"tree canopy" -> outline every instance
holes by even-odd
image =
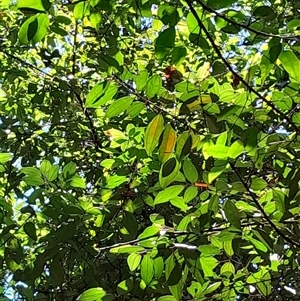
[[[0,277],[0,300],[81,301],[138,300],[176,301],[185,300],[300,300],[299,264],[300,246],[300,189],[300,2],[280,0],[259,1],[233,0],[1,0],[0,5]]]

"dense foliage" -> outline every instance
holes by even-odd
[[[272,0],[267,1],[225,0],[20,0],[16,1],[0,0],[0,258],[1,300],[54,300],[58,301],[143,300],[173,301],[188,300],[299,300],[300,210],[299,182],[300,178],[300,59],[300,6],[298,1]]]

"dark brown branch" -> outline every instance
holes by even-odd
[[[76,19],[75,24],[75,28],[73,46],[72,63],[72,72],[73,76],[75,76],[76,66],[76,59],[77,43],[78,26],[78,23]]]
[[[200,28],[202,29],[212,46],[214,50],[218,56],[231,73],[242,83],[246,86],[249,91],[252,92],[260,99],[273,109],[273,111],[277,113],[282,119],[284,119],[288,120],[294,131],[299,134],[300,130],[298,126],[292,121],[288,118],[288,116],[281,112],[272,102],[268,100],[251,86],[249,83],[238,74],[223,56],[220,50],[216,44],[213,38],[199,17],[190,0],[187,0],[187,3],[192,13],[196,19]]]
[[[214,39],[213,39],[208,31],[202,22],[194,8],[190,0],[187,0],[187,3],[192,13],[196,19],[200,28],[202,29],[207,37],[216,53],[233,75],[237,77],[248,89],[270,106],[273,110],[279,114],[282,119],[288,119],[286,115],[281,112],[269,101],[258,92],[251,86],[236,72],[235,72],[233,68],[227,61],[223,56],[221,52],[215,43]],[[261,205],[256,198],[256,197],[235,167],[233,163],[230,163],[232,169],[236,174],[251,197],[253,201],[264,217],[279,236],[283,238],[287,242],[293,245],[293,246],[300,247],[300,243],[297,242],[286,236],[274,223],[269,217],[266,213]],[[292,121],[291,124],[296,132],[299,133],[299,129]]]
[[[227,17],[223,14],[218,12],[212,8],[208,6],[200,0],[196,0],[197,3],[200,4],[205,11],[212,13],[226,21],[228,21],[227,22],[245,29],[254,33],[262,36],[269,37],[278,38],[286,40],[292,40],[299,39],[299,36],[291,35],[287,36],[274,34],[260,31],[250,27],[251,26],[247,25],[234,21],[234,20]]]
[[[233,163],[230,163],[230,165],[232,169],[235,173],[243,185],[253,201],[263,216],[274,230],[275,232],[287,242],[296,247],[300,247],[300,243],[297,242],[285,235],[274,223],[267,214],[262,206],[257,199],[255,195],[251,190],[247,183],[245,182],[243,178],[238,171]]]

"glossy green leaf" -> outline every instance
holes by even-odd
[[[187,203],[194,199],[197,195],[198,194],[198,190],[195,186],[191,186],[187,188],[184,194],[184,201]]]
[[[98,29],[100,26],[102,22],[103,18],[102,14],[101,14],[98,12],[94,12],[90,14],[89,19],[92,24],[94,28]]]
[[[144,103],[137,101],[133,102],[127,109],[127,113],[133,118],[139,115],[141,112],[145,107]]]
[[[79,296],[78,301],[92,301],[90,300],[97,301],[102,301],[106,300],[104,298],[106,295],[106,293],[102,288],[98,287],[96,288],[91,288],[85,291]]]
[[[96,108],[107,103],[109,101],[113,99],[118,90],[118,87],[114,85],[106,83],[105,81],[94,86],[90,92],[89,93],[86,99],[86,107],[89,108]]]
[[[184,185],[173,185],[159,192],[155,198],[154,203],[155,205],[167,202],[179,195],[183,190],[184,189]]]
[[[208,175],[208,183],[211,183],[216,179],[226,170],[227,166],[227,161],[225,160],[216,160],[213,167],[212,168],[209,172]]]
[[[183,199],[182,197],[175,197],[170,200],[170,203],[175,207],[179,208],[181,211],[186,212],[188,210],[188,206],[187,205]]]
[[[190,160],[187,159],[183,161],[183,171],[186,178],[189,182],[193,183],[197,182],[198,178],[198,171],[194,165]]]
[[[279,59],[284,69],[288,72],[290,80],[294,82],[300,83],[300,75],[298,71],[300,67],[300,61],[295,54],[291,51],[282,51],[280,55],[279,54]]]
[[[148,253],[145,255],[144,255],[142,260],[141,263],[141,276],[145,283],[148,285],[150,284],[153,278],[154,274],[154,265],[153,260]]]
[[[209,146],[205,146],[202,150],[203,154],[206,158],[211,157],[218,159],[225,159],[228,157],[229,147],[221,145],[210,145]]]
[[[31,41],[34,43],[40,42],[46,35],[48,31],[49,23],[49,18],[47,14],[40,14],[31,17],[24,22],[20,28],[18,36],[20,41],[22,44],[26,44],[30,42]]]
[[[147,80],[146,84],[146,88],[145,86],[146,93],[149,98],[153,98],[159,92],[162,87],[162,81],[161,77],[157,74],[152,76]]]
[[[201,266],[203,270],[205,277],[212,277],[214,274],[213,270],[218,264],[219,263],[217,259],[213,257],[200,257],[200,260]]]
[[[186,156],[191,150],[192,146],[192,138],[189,132],[182,132],[177,139],[176,148],[175,153],[178,160],[182,157]]]
[[[70,162],[64,166],[63,169],[63,176],[65,179],[69,179],[70,178],[75,174],[76,170],[76,164],[74,162]]]
[[[36,168],[34,167],[25,167],[21,169],[21,173],[22,171],[26,176],[24,179],[25,182],[29,185],[35,186],[39,186],[44,184],[44,180],[43,180],[41,172]]]
[[[225,262],[227,263],[223,264],[220,271],[221,275],[223,275],[229,278],[231,275],[235,274],[235,269],[234,265],[230,262]]]
[[[239,140],[235,141],[229,148],[228,152],[228,156],[231,158],[236,158],[243,153],[244,149],[244,147],[243,143]]]
[[[11,160],[12,156],[10,153],[0,153],[0,163],[3,164]]]
[[[140,254],[132,253],[127,257],[127,263],[129,267],[130,271],[133,271],[137,269],[137,268],[140,264],[142,257]]]
[[[231,224],[235,227],[239,229],[241,228],[241,218],[238,210],[236,206],[233,201],[229,200],[227,200],[224,205],[224,210],[226,217]]]
[[[86,16],[90,14],[90,7],[89,3],[84,2],[80,2],[76,4],[74,8],[74,16],[76,20],[82,19]]]
[[[126,97],[123,97],[114,101],[108,108],[105,114],[105,118],[109,118],[120,115],[122,113],[130,106],[133,101],[133,98],[129,96],[124,96]]]
[[[250,188],[255,191],[260,191],[260,192],[265,188],[266,188],[268,184],[267,183],[264,179],[256,177],[253,177],[252,179]]]
[[[176,158],[174,157],[172,157],[165,162],[164,162],[159,172],[159,182],[162,188],[164,188],[174,181],[179,174],[180,165]]]
[[[73,187],[85,189],[86,188],[86,184],[85,179],[80,177],[81,176],[74,175],[76,176],[72,177],[70,185]]]
[[[51,3],[47,0],[18,0],[17,3],[17,8],[20,9],[29,9],[35,11],[39,11],[43,12],[47,10],[51,7]]]
[[[144,88],[147,82],[148,78],[148,71],[146,70],[141,70],[138,75],[137,74],[134,78],[134,81],[136,85],[137,90],[140,91]],[[151,91],[150,94],[151,96]]]

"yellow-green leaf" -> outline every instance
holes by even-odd
[[[155,117],[154,117],[147,127],[145,134],[145,149],[148,155],[150,156],[157,145],[164,126],[164,120],[162,115],[160,114],[159,114]]]
[[[162,163],[164,162],[170,157],[171,153],[173,153],[175,147],[176,141],[176,132],[172,127],[170,124],[166,126],[164,131],[163,133],[163,137],[162,142],[159,148],[159,159]]]

